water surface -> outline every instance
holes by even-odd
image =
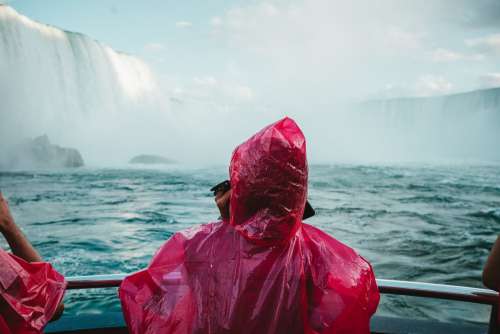
[[[373,264],[377,278],[386,278],[481,287],[481,269],[496,235],[500,233],[500,166],[425,166],[417,167],[395,166],[314,165],[310,167],[309,194],[317,215],[307,221],[354,248]],[[0,172],[0,187],[8,199],[15,218],[42,255],[66,276],[133,272],[146,266],[157,248],[176,231],[216,219],[218,215],[208,188],[227,177],[226,167],[194,168],[170,167],[166,169],[86,169],[43,172]],[[419,298],[383,296],[379,314],[448,320],[488,321],[489,307],[425,300]],[[65,303],[69,314],[92,313],[120,309],[115,289],[67,292]]]

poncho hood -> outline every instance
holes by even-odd
[[[233,153],[230,165],[230,179],[232,191],[230,202],[230,224],[247,239],[259,244],[279,244],[288,241],[294,234],[300,226],[307,195],[307,179],[308,171],[306,155],[306,143],[303,133],[296,123],[291,118],[285,118],[264,128],[236,148]]]

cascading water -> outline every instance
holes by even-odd
[[[78,147],[85,150],[91,147],[97,158],[111,155],[109,142],[118,143],[122,137],[134,137],[134,129],[141,121],[155,118],[156,122],[149,122],[157,125],[162,124],[165,117],[157,83],[148,65],[137,58],[116,51],[82,34],[69,32],[33,21],[5,5],[0,5],[0,151],[4,152],[12,143],[21,139],[46,134],[56,143]],[[131,146],[137,145],[137,140],[132,140]]]
[[[500,130],[500,88],[447,96],[423,98],[408,98],[374,101],[354,106],[339,104],[298,107],[296,112],[275,105],[268,108],[265,101],[257,100],[259,104],[241,104],[226,112],[228,99],[209,92],[205,94],[207,103],[197,103],[197,98],[169,99],[167,91],[162,92],[149,66],[135,57],[118,52],[84,35],[66,31],[30,20],[8,6],[0,5],[0,167],[3,154],[18,140],[47,134],[53,143],[78,148],[89,165],[124,163],[134,155],[148,153],[162,154],[175,160],[216,163],[227,163],[233,147],[260,127],[286,115],[294,117],[302,124],[309,141],[310,161],[390,162],[395,161],[500,161]]]
[[[358,118],[358,123],[365,132],[366,136],[373,139],[371,145],[375,148],[374,153],[384,157],[396,156],[401,157],[405,160],[424,161],[455,161],[496,162],[500,161],[500,151],[498,147],[500,140],[500,87],[450,95],[431,97],[420,97],[370,101],[357,106],[355,113]]]

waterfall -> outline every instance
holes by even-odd
[[[491,88],[456,94],[431,97],[417,97],[370,101],[364,103],[359,106],[357,112],[365,128],[369,128],[370,136],[374,138],[376,145],[390,149],[384,154],[403,155],[419,160],[432,160],[436,158],[444,160],[453,160],[500,161],[500,151],[498,147],[500,143],[500,88]]]
[[[149,117],[148,112],[154,113],[163,108],[156,79],[148,65],[136,57],[119,52],[83,34],[65,31],[48,25],[36,22],[18,13],[9,6],[0,4],[0,151],[15,140],[47,134],[57,143],[81,146],[83,150],[94,151],[91,146],[102,146],[101,155],[109,155],[109,148],[105,148],[110,141],[119,141],[120,135],[113,139],[112,133],[127,132],[131,134],[133,128]]]
[[[200,159],[209,162],[226,162],[234,146],[247,135],[285,114],[302,119],[310,142],[310,152],[318,161],[402,161],[463,160],[500,161],[500,88],[439,97],[411,98],[371,101],[353,106],[311,106],[311,113],[299,112],[295,115],[288,110],[268,111],[268,107],[257,108],[254,104],[239,106],[230,112],[221,109],[177,99],[172,102],[161,89],[151,68],[139,58],[119,52],[83,34],[67,31],[31,20],[5,5],[0,5],[0,166],[3,153],[17,141],[47,134],[51,142],[60,146],[78,148],[89,165],[111,162],[126,162],[133,156],[140,154],[160,154],[179,161]],[[221,98],[223,107],[227,99]]]

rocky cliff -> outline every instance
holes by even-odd
[[[5,169],[22,168],[74,168],[84,166],[84,161],[80,153],[77,149],[58,146],[51,143],[47,135],[43,135],[34,139],[26,140],[12,147],[4,156],[0,157],[0,166]]]

